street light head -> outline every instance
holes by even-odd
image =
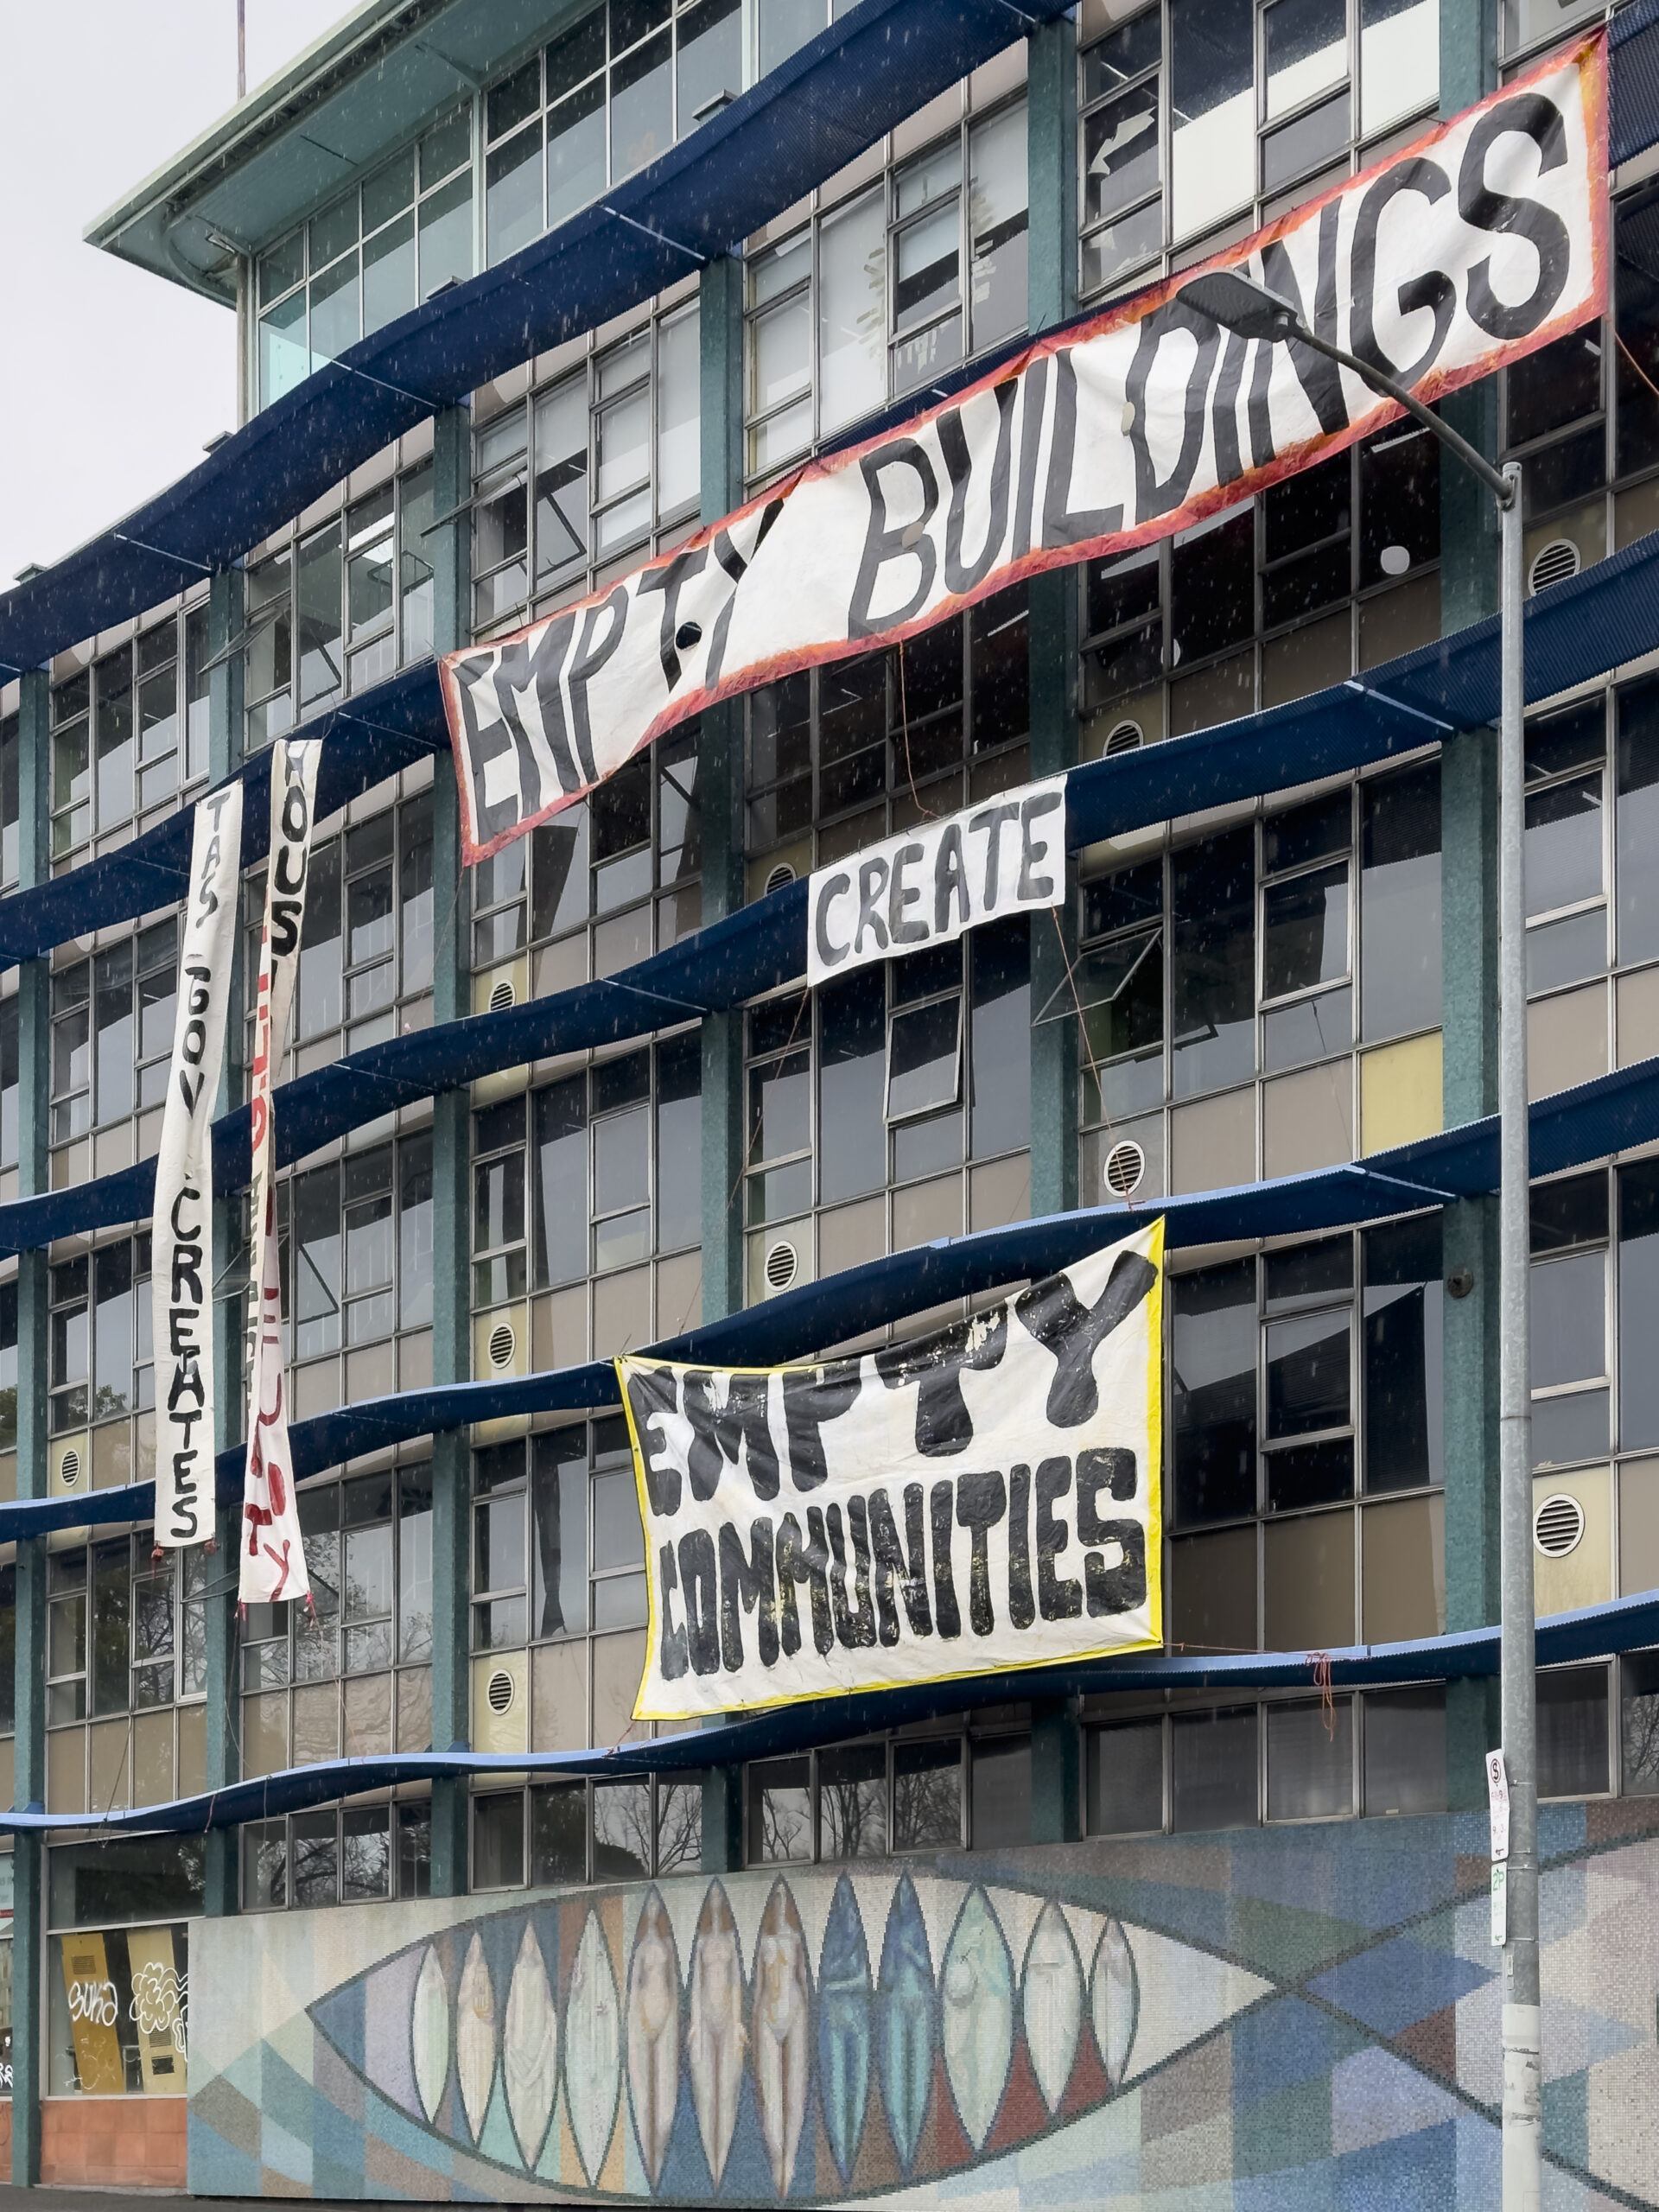
[[[1301,334],[1302,324],[1295,308],[1236,270],[1220,270],[1198,276],[1180,289],[1177,296],[1205,318],[1245,338],[1274,341]]]

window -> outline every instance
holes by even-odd
[[[1199,728],[1323,688],[1439,635],[1439,457],[1429,432],[1395,426],[1230,510],[1179,531],[1162,543],[1081,565],[1082,704],[1084,754]]]
[[[177,972],[177,924],[170,918],[87,959],[55,970],[52,981],[53,1144],[68,1143],[93,1128],[103,1129],[162,1105],[173,1041]],[[143,1124],[139,1154],[152,1150],[159,1139],[159,1116]]]
[[[206,1593],[211,1561],[200,1554],[153,1555],[153,1536],[145,1530],[53,1552],[48,1556],[47,1661],[48,1809],[71,1814],[163,1802],[203,1787],[207,1671]]]
[[[677,1771],[607,1782],[563,1782],[474,1797],[473,1888],[485,1890],[559,1883],[615,1882],[696,1870],[701,1860],[702,1776]]]
[[[246,569],[243,655],[245,748],[254,752],[294,726],[430,653],[434,637],[430,532],[433,517],[432,464],[425,462],[386,481],[335,516]]]
[[[1144,1172],[1133,1196],[1239,1183],[1349,1159],[1388,1141],[1401,1092],[1429,1081],[1415,1061],[1353,1054],[1357,1039],[1368,1046],[1433,1030],[1440,1014],[1439,766],[1432,761],[1283,809],[1081,884],[1080,956],[1075,973],[1038,1013],[1042,1021],[1083,1011],[1080,1186],[1087,1200],[1120,1195],[1103,1180],[1107,1157],[1124,1140],[1140,1146]],[[1426,1043],[1438,1126],[1438,1040]]]
[[[202,1910],[204,1847],[198,1838],[124,1838],[118,1842],[60,1847],[49,1853],[48,1892],[49,1946],[46,2089],[49,2095],[186,2094],[188,2084],[188,1969],[186,1917]]]
[[[429,1897],[430,1893],[430,1807],[428,1800],[414,1799],[387,1804],[329,1808],[245,1826],[241,1831],[242,1909],[249,1911]]]
[[[680,533],[695,519],[700,486],[698,309],[696,300],[653,318],[576,369],[480,426],[474,439],[473,529],[474,634],[492,634],[567,601],[645,556],[663,531]]]
[[[643,1663],[647,1607],[644,1538],[626,1422],[619,1415],[577,1422],[474,1452],[472,1566],[474,1740],[540,1751],[613,1744],[632,1730],[632,1708]],[[499,1709],[488,1703],[488,1685],[500,1674],[513,1689],[496,1735]]]
[[[51,856],[54,864],[84,859],[93,841],[119,831],[113,842],[124,842],[129,823],[147,829],[175,810],[180,792],[204,779],[207,767],[206,718],[198,709],[199,665],[205,643],[205,609],[168,617],[53,689],[51,712]],[[6,841],[5,880],[17,880],[16,725],[12,722],[10,754],[0,728],[0,819]]]
[[[1307,1649],[1437,1632],[1444,1616],[1443,1510],[1437,1491],[1443,1477],[1441,1229],[1439,1216],[1427,1214],[1171,1276],[1171,1636],[1176,1649]]]
[[[297,1493],[302,1531],[315,1611],[301,1604],[250,1607],[243,1633],[241,1713],[245,1771],[252,1774],[337,1758],[428,1750],[431,1740],[432,1576],[432,1493],[429,1465],[419,1463],[345,1480],[308,1484]],[[378,1833],[387,1834],[383,1806]]]
[[[1106,1719],[1085,1729],[1085,1826],[1090,1836],[1217,1829],[1274,1822],[1444,1811],[1446,1800],[1445,1688],[1435,1684],[1320,1699],[1283,1698],[1253,1706]],[[1548,1677],[1540,1675],[1541,1709]]]
[[[1534,1463],[1539,1466],[1605,1455],[1610,1440],[1608,1313],[1608,1179],[1605,1170],[1535,1185],[1532,1196],[1531,1321]]]
[[[1022,916],[989,925],[962,940],[836,980],[811,995],[793,993],[752,1006],[748,1017],[746,1221],[756,1230],[901,1185],[924,1185],[920,1197],[892,1200],[894,1249],[931,1235],[959,1233],[965,1214],[995,1185],[1002,1218],[1019,1218],[1028,1205],[1030,967],[1029,924]],[[823,1271],[887,1249],[887,1208],[866,1204],[853,1211],[817,1215]],[[768,1259],[779,1239],[770,1231],[751,1239],[750,1298],[779,1287]],[[988,1181],[989,1160],[1006,1162]]]
[[[1227,0],[1167,0],[1086,44],[1079,58],[1081,283],[1086,296],[1159,264],[1167,244],[1179,245],[1235,214],[1245,228],[1338,182],[1385,149],[1354,146],[1433,107],[1438,93],[1438,20],[1429,0],[1275,0],[1256,10]]]
[[[270,406],[315,370],[454,282],[473,275],[472,111],[469,105],[454,111],[430,128],[415,147],[408,147],[257,259],[258,315],[256,339],[257,405]]]
[[[924,817],[947,815],[1018,784],[1029,772],[1024,747],[1029,728],[1028,626],[1026,588],[1020,585],[890,651],[785,678],[752,695],[748,702],[747,828],[751,896],[762,891],[781,866],[799,876]]]
[[[840,205],[824,207],[795,235],[751,254],[747,264],[746,401],[748,475],[758,481],[880,407],[1025,329],[1027,320],[1027,113],[1023,99],[981,116],[966,117],[949,137],[912,159],[890,162],[877,185]]]

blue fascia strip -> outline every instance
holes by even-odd
[[[354,1796],[443,1778],[614,1778],[735,1765],[897,1726],[951,1716],[980,1706],[1045,1697],[1181,1690],[1239,1695],[1314,1686],[1315,1661],[1329,1659],[1331,1685],[1338,1689],[1497,1676],[1500,1661],[1499,1630],[1488,1628],[1402,1643],[1352,1646],[1335,1650],[1204,1656],[1150,1652],[804,1701],[658,1740],[559,1753],[482,1754],[461,1747],[441,1752],[328,1761],[244,1781],[215,1792],[103,1816],[0,1809],[0,1833],[194,1834],[277,1816]],[[1612,1656],[1659,1642],[1659,1592],[1650,1592],[1540,1621],[1536,1637],[1536,1664],[1544,1667]]]
[[[539,353],[612,320],[729,250],[1020,35],[1020,25],[1065,12],[1065,0],[1022,0],[1017,12],[1000,0],[863,0],[658,160],[509,259],[418,308],[352,347],[257,416],[182,480],[41,575],[0,595],[0,661],[18,671],[167,597],[203,570],[226,566],[416,423]]]
[[[1349,1226],[1398,1216],[1496,1189],[1498,1179],[1498,1122],[1496,1116],[1366,1160],[1271,1181],[1157,1201],[1142,1209],[1092,1208],[1010,1225],[891,1254],[701,1326],[649,1351],[681,1363],[753,1367],[815,1357],[826,1348],[940,1304],[1047,1274],[1163,1214],[1168,1249]],[[615,1373],[607,1361],[518,1376],[447,1385],[358,1402],[293,1425],[289,1439],[298,1479],[422,1436],[499,1419],[609,1407],[616,1402]],[[1534,1172],[1545,1174],[1659,1139],[1659,1060],[1655,1058],[1534,1103],[1529,1115]],[[154,1515],[153,1483],[0,1504],[0,1543],[71,1527],[143,1522]],[[218,1455],[215,1487],[220,1502],[233,1503],[242,1492],[245,1454],[240,1444]]]

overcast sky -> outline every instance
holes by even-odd
[[[193,466],[209,436],[235,426],[234,317],[231,312],[82,243],[84,226],[235,104],[237,0],[0,0],[0,83],[7,87],[5,124],[0,131],[0,300],[4,302],[4,343],[0,345],[0,588],[28,562],[51,563]],[[347,0],[246,0],[249,86],[257,86],[350,10]]]

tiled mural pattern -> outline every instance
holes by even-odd
[[[439,2199],[995,2207],[1090,2205],[1161,2212],[1287,2212],[1336,2206],[1441,2212],[1497,2201],[1499,1979],[1490,1940],[1484,1815],[1346,1824],[639,1885],[196,1923],[189,2185],[195,2193]],[[1548,2206],[1659,2205],[1659,1808],[1629,1802],[1547,1808],[1542,1823]]]

